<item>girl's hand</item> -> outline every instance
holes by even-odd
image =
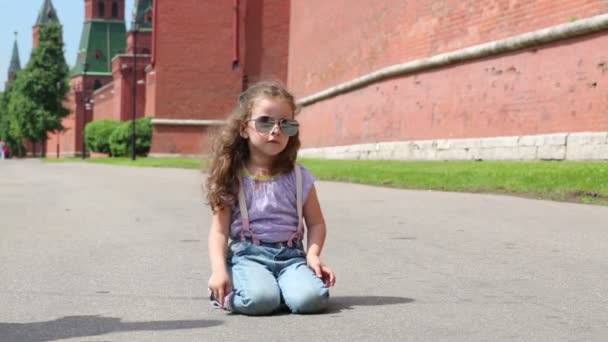
[[[311,255],[307,257],[307,264],[323,282],[327,287],[331,287],[335,285],[336,279],[335,275],[331,269],[327,266],[323,264],[318,256]]]
[[[228,273],[225,271],[217,271],[212,273],[208,283],[208,286],[219,303],[221,308],[224,308],[224,304],[225,296],[232,291],[232,287]]]

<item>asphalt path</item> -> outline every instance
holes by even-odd
[[[206,241],[211,212],[204,205],[201,187],[202,173],[191,170],[121,167],[83,163],[46,163],[35,160],[0,160],[0,342],[43,341],[501,341],[608,341],[608,207],[554,202],[501,196],[402,190],[320,181],[316,184],[328,226],[328,238],[322,259],[336,271],[337,285],[332,289],[330,310],[324,314],[303,316],[284,313],[266,317],[251,317],[229,314],[211,307],[205,294],[209,270]]]

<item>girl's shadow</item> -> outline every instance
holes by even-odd
[[[384,296],[331,296],[328,310],[324,313],[328,314],[341,312],[344,310],[350,310],[360,306],[384,306],[389,305],[410,303],[414,301],[412,298]]]
[[[155,331],[189,329],[196,329],[210,327],[221,324],[221,321],[207,320],[186,320],[164,321],[125,322],[119,318],[94,315],[88,316],[68,316],[50,321],[23,323],[6,323],[0,322],[0,341],[5,342],[35,342],[50,341],[78,337],[85,337],[101,335],[115,332],[138,331]]]
[[[359,306],[380,306],[409,303],[415,300],[411,298],[383,296],[330,296],[329,305],[328,309],[319,314],[333,314],[342,312],[344,310],[351,310]],[[274,313],[276,315],[289,315],[291,314],[287,306],[283,306],[279,311]]]

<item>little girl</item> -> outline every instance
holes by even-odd
[[[299,124],[294,118],[297,107],[293,96],[279,84],[271,82],[261,82],[250,87],[239,96],[238,105],[214,144],[207,182],[207,198],[213,212],[213,217],[209,235],[209,255],[212,273],[208,284],[212,299],[220,307],[233,312],[249,315],[263,315],[272,313],[284,304],[294,313],[318,313],[328,306],[329,288],[335,284],[335,274],[319,259],[326,237],[326,227],[314,185],[314,178],[307,169],[295,163],[300,143],[298,134]],[[307,228],[307,245],[305,251],[303,243],[304,221]]]

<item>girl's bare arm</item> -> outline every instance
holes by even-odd
[[[227,251],[227,244],[228,240],[231,215],[231,209],[225,207],[221,209],[217,209],[213,216],[208,239],[209,258],[211,267],[211,276],[209,280],[209,287],[223,308],[224,302],[224,298],[232,289],[226,263]]]
[[[313,186],[304,205],[303,212],[308,230],[307,263],[313,270],[324,282],[328,286],[334,286],[336,279],[334,273],[329,267],[322,263],[320,256],[326,237],[326,226],[314,185]]]
[[[209,233],[208,246],[210,260],[212,272],[222,270],[226,270],[227,242],[228,242],[231,213],[231,208],[223,208],[217,210],[213,215],[212,221]]]
[[[313,184],[303,208],[303,213],[308,231],[308,238],[307,255],[320,256],[326,237],[326,226],[314,185]]]

